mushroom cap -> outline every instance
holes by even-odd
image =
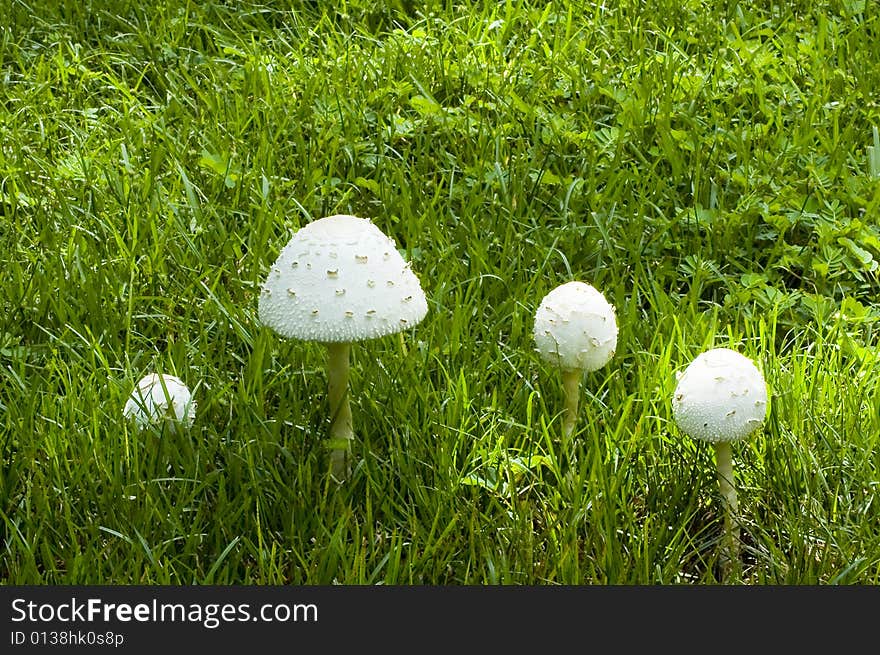
[[[678,380],[672,399],[673,416],[680,429],[693,438],[713,442],[741,440],[754,432],[764,421],[768,406],[767,386],[762,374],[751,360],[738,352],[727,348],[716,348],[701,353],[687,367]]]
[[[195,417],[196,403],[187,387],[180,378],[170,375],[151,373],[142,378],[132,392],[123,409],[123,415],[127,418],[133,418],[140,429],[149,425],[161,425],[165,420],[172,424],[179,423],[187,427],[191,426]]]
[[[283,337],[322,342],[351,342],[374,338],[401,331],[419,323],[427,313],[427,301],[418,279],[397,249],[395,242],[367,219],[346,215],[334,215],[316,220],[299,229],[281,251],[264,282],[258,305],[259,320]]]
[[[597,289],[585,282],[571,281],[555,288],[544,297],[536,312],[533,334],[539,352],[545,360],[563,369],[591,371],[601,368],[613,357],[616,348],[618,332],[614,308]]]

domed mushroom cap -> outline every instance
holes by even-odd
[[[613,357],[616,348],[618,332],[614,308],[599,291],[589,284],[573,281],[558,286],[545,296],[536,312],[533,334],[539,352],[544,359],[563,369],[579,369],[590,371],[601,368]]]
[[[763,423],[767,410],[767,387],[762,374],[750,359],[735,351],[727,348],[716,348],[699,354],[688,366],[679,379],[672,400],[673,416],[680,429],[691,437],[712,442],[740,440],[750,435]]]
[[[178,422],[187,427],[191,426],[195,417],[196,403],[187,387],[180,378],[170,375],[162,375],[151,373],[142,378],[132,392],[123,409],[123,415],[127,418],[133,418],[138,427],[142,428],[152,424],[159,425],[166,420],[171,423]]]
[[[259,320],[284,337],[323,342],[350,342],[374,338],[401,331],[419,323],[427,313],[427,301],[418,279],[397,250],[395,242],[367,219],[346,215],[335,215],[316,220],[298,230],[279,254],[264,283],[258,305]]]

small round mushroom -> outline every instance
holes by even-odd
[[[182,427],[190,427],[194,421],[196,409],[196,403],[190,391],[180,378],[172,375],[151,373],[143,377],[138,383],[125,404],[123,411],[124,417],[133,419],[140,429],[150,426],[159,427],[165,425],[172,430]]]
[[[617,344],[618,330],[614,308],[597,289],[585,282],[572,281],[558,286],[544,297],[536,312],[533,334],[538,350],[543,359],[561,369],[565,396],[565,411],[563,421],[563,432],[566,437],[572,434],[576,426],[580,383],[584,373],[596,370],[606,365],[614,355]]]
[[[732,443],[746,438],[755,432],[764,422],[768,407],[767,387],[763,376],[752,360],[729,348],[716,348],[701,353],[687,367],[679,378],[672,399],[672,408],[674,420],[681,430],[692,438],[710,442],[714,445],[720,490],[725,513],[724,539],[722,543],[721,560],[725,578],[739,569],[739,551],[740,527],[736,520],[738,506],[737,493],[733,478]]]
[[[427,313],[427,300],[417,277],[398,251],[395,242],[367,219],[349,215],[333,215],[316,220],[299,229],[281,251],[265,280],[259,300],[258,313],[260,321],[283,337],[325,343],[328,349],[328,392],[331,411],[330,444],[330,470],[333,477],[341,481],[349,475],[353,426],[348,394],[350,349],[351,343],[396,333],[417,325]]]

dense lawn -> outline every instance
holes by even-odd
[[[711,447],[682,435],[672,420],[670,398],[679,371],[706,347],[734,347],[760,364],[772,392],[765,427],[733,450],[742,522],[744,583],[880,583],[880,364],[877,347],[880,240],[880,19],[864,0],[777,3],[719,0],[578,2],[162,2],[4,1],[0,13],[0,519],[0,576],[8,583],[577,584],[715,583],[722,519]],[[335,212],[368,217],[397,241],[428,294],[428,317],[410,331],[354,346],[351,387],[358,463],[343,486],[328,481],[325,348],[279,337],[257,321],[257,294],[274,257],[299,226]],[[593,283],[616,305],[621,337],[615,358],[583,380],[580,423],[570,440],[561,435],[561,376],[534,352],[531,321],[544,293],[572,278]],[[151,370],[175,373],[190,385],[199,404],[195,424],[183,433],[138,432],[121,414],[134,382]]]

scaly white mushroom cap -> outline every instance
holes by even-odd
[[[691,437],[711,442],[740,440],[752,434],[764,421],[767,410],[767,387],[762,374],[751,360],[738,352],[727,348],[717,348],[703,352],[690,363],[678,380],[672,401],[673,416],[680,429]]]
[[[133,418],[138,426],[142,428],[151,425],[161,425],[165,420],[171,424],[178,423],[186,427],[191,426],[195,417],[196,403],[187,387],[180,378],[170,375],[162,375],[151,373],[140,380],[124,406],[123,415],[127,418]]]
[[[374,338],[401,331],[419,323],[427,313],[427,301],[418,279],[397,249],[395,242],[367,219],[346,215],[335,215],[316,220],[299,229],[282,250],[266,278],[258,304],[258,314],[261,321],[284,337],[323,342],[350,342]]]
[[[536,313],[533,334],[539,352],[544,359],[560,368],[568,370],[579,369],[590,371],[601,368],[613,357],[616,348],[618,332],[614,308],[599,291],[589,284],[572,280],[555,288],[544,297]]]

